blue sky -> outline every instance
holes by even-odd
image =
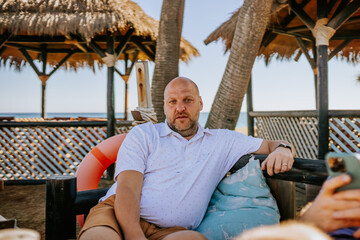
[[[232,12],[236,10],[242,3],[238,0],[226,0],[222,1],[212,0],[206,1],[186,0],[184,17],[183,36],[199,50],[201,57],[193,58],[188,64],[180,63],[180,75],[189,77],[198,84],[204,101],[204,112],[209,111],[226,66],[228,55],[224,55],[224,46],[221,41],[205,46],[203,40],[216,28],[230,17]],[[310,66],[303,55],[298,62],[290,61],[278,61],[274,60],[266,67],[262,59],[256,60],[253,70],[254,111],[282,110],[308,110],[315,109],[315,102],[313,76]],[[46,112],[106,112],[106,68],[93,72],[89,69],[80,69],[76,72],[59,70],[48,80],[46,100]],[[40,112],[41,92],[41,83],[32,69],[28,66],[19,73],[8,67],[0,67],[0,113],[11,112]],[[329,63],[329,109],[360,109],[360,83],[355,80],[360,73],[360,68],[334,58]],[[135,0],[143,9],[146,13],[156,19],[160,18],[162,0]],[[123,80],[115,74],[115,112],[124,112],[124,87]],[[137,106],[136,80],[134,72],[130,77],[129,88],[129,111]],[[149,62],[150,79],[152,79],[154,64]],[[122,65],[120,61],[117,65],[122,71]],[[246,111],[245,102],[241,111]]]

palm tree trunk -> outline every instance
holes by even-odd
[[[179,72],[180,43],[183,20],[184,4],[185,0],[163,0],[160,20],[159,31],[157,42],[155,60],[155,67],[152,82],[151,92],[152,96],[152,102],[159,122],[162,122],[166,119],[163,111],[164,90],[169,81],[178,76]]]
[[[272,0],[245,0],[243,5],[240,10],[230,52],[229,59],[221,82],[213,103],[211,109],[206,125],[206,127],[213,128],[221,128],[234,129],[238,120],[242,102],[248,86],[252,67],[258,52],[268,21],[270,17]]]

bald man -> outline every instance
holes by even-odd
[[[233,131],[222,129],[204,129],[198,122],[203,105],[197,85],[190,79],[183,77],[176,77],[166,87],[164,93],[164,110],[166,117],[166,122],[157,124],[147,123],[134,127],[128,134],[119,150],[115,173],[115,182],[108,192],[91,211],[79,236],[80,240],[89,239],[146,239],[155,240],[162,239],[167,240],[206,239],[203,235],[195,231],[204,216],[211,197],[216,187],[221,180],[241,156],[251,153],[260,154],[268,154],[268,158],[262,163],[262,168],[267,170],[270,175],[291,169],[293,163],[294,152],[292,147],[287,141],[269,141],[256,138]]]

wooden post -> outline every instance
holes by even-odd
[[[267,183],[269,186],[271,190],[271,192],[276,200],[278,207],[279,205],[279,210],[281,218],[280,220],[283,220],[294,219],[296,214],[296,194],[295,183],[291,181],[286,181],[275,179],[271,179],[267,178]]]
[[[48,78],[46,77],[44,78],[40,78],[40,79],[42,82],[42,94],[41,111],[41,117],[44,118],[45,118],[45,110],[46,92],[46,82]],[[46,76],[46,68],[47,58],[46,45],[42,45],[42,51],[41,55],[42,63],[42,76]]]
[[[55,176],[47,179],[46,186],[46,216],[45,235],[47,240],[74,239],[76,238],[76,222],[74,204],[77,192],[76,191],[76,177],[72,176]]]
[[[115,135],[115,127],[116,121],[115,117],[114,96],[114,66],[108,66],[107,79],[107,138],[108,138]],[[114,54],[114,38],[109,31],[107,34],[107,52],[112,55]],[[111,164],[107,170],[107,177],[108,179],[112,179],[114,175],[114,164]]]
[[[329,150],[329,133],[328,110],[328,55],[327,53],[328,49],[328,45],[320,45],[316,42],[317,74],[317,101],[318,123],[318,159],[325,159],[325,155]],[[327,18],[327,0],[317,0],[317,20]],[[311,201],[315,198],[320,190],[320,186],[306,185],[306,200]],[[315,35],[315,40],[318,41],[318,40]]]
[[[125,94],[124,95],[124,120],[127,120],[128,118],[128,83],[129,75],[131,74],[127,74],[128,70],[128,55],[129,54],[125,53],[124,54],[125,60],[124,58],[125,66],[125,75],[121,78],[123,78],[125,84],[124,89]]]
[[[318,123],[319,132],[318,139],[319,146],[318,147],[318,159],[325,159],[325,155],[329,150],[329,133],[328,110],[328,55],[327,53],[328,49],[327,45],[317,45],[317,58],[318,80],[318,105],[319,103],[318,116],[319,116]],[[327,0],[317,0],[317,19],[327,18]]]
[[[328,46],[321,45],[317,47],[318,62],[317,62],[319,73],[318,78],[319,76],[318,83],[318,101],[319,105],[318,114],[319,117],[318,122],[319,133],[318,138],[319,143],[318,150],[318,159],[325,159],[325,155],[329,150],[329,133],[328,110],[328,73],[327,54]]]
[[[45,109],[46,95],[45,97],[46,91],[46,83],[45,81],[43,82],[42,80],[41,89],[41,118],[45,118]]]
[[[252,76],[250,76],[250,78],[247,91],[247,128],[248,136],[254,136],[254,118],[250,116],[250,112],[254,111],[253,110],[253,103],[252,98],[253,100],[252,93]]]
[[[128,79],[123,82],[125,82],[125,94],[124,98],[125,96],[124,111],[124,120],[128,120]],[[126,77],[128,78],[128,76]]]
[[[141,62],[136,62],[135,66],[136,70],[137,83],[138,95],[138,106],[141,107],[148,108],[152,107],[151,95],[151,91],[149,82],[148,63],[148,62],[143,61]]]
[[[107,74],[107,138],[108,138],[115,135],[115,119],[114,98],[114,66],[110,66],[112,67],[108,67]],[[114,54],[114,39],[110,32],[108,32],[107,37],[107,52],[112,55]]]

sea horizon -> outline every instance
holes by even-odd
[[[83,117],[106,118],[106,113],[104,112],[47,112],[46,114],[46,118],[63,117],[70,117],[74,118]],[[38,112],[3,112],[5,113],[0,113],[0,117],[5,117],[26,118],[40,118],[42,113]],[[239,118],[239,119],[236,125],[237,128],[243,127],[247,127],[247,121],[246,112],[241,112]],[[199,123],[203,126],[205,125],[209,114],[209,112],[200,112]],[[118,118],[123,118],[125,113],[121,112],[117,112],[119,113],[115,113],[115,117]],[[131,113],[129,113],[129,120],[133,120]]]

